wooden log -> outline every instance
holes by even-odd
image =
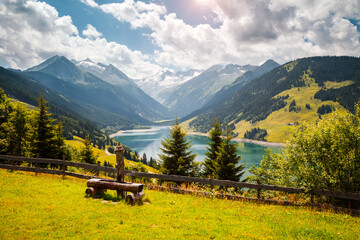
[[[99,189],[106,189],[122,191],[126,191],[130,192],[135,193],[141,192],[143,189],[143,184],[133,183],[122,182],[118,182],[114,180],[96,179],[91,179],[87,181],[87,186]]]
[[[102,193],[106,190],[102,189],[98,189],[96,188],[91,187],[87,188],[85,192],[87,196],[91,196],[93,197],[97,194]]]
[[[144,192],[140,192],[137,194],[131,193],[126,196],[125,201],[129,204],[134,204],[141,201],[141,200],[145,194]]]

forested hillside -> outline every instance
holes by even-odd
[[[2,88],[8,96],[36,107],[38,102],[37,98],[42,94],[48,102],[47,106],[50,108],[50,111],[57,120],[63,123],[64,136],[68,139],[72,139],[73,135],[81,137],[89,136],[93,142],[97,142],[102,141],[107,138],[94,123],[85,118],[78,115],[82,113],[86,116],[90,110],[65,98],[57,92],[50,89],[33,80],[22,75],[5,69],[0,66],[0,88]]]
[[[285,64],[254,80],[230,96],[198,116],[189,123],[189,127],[195,130],[203,132],[208,132],[211,128],[213,119],[217,117],[223,125],[228,124],[233,124],[236,128],[236,132],[240,133],[241,138],[246,131],[256,127],[270,129],[270,134],[276,135],[282,132],[280,135],[285,136],[283,132],[288,132],[291,127],[299,122],[318,118],[322,114],[317,112],[320,107],[327,104],[334,110],[344,108],[350,111],[354,111],[354,103],[359,100],[360,94],[359,88],[360,80],[360,59],[353,57],[313,57],[301,59]],[[275,140],[279,141],[279,137]]]

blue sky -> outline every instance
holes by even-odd
[[[343,55],[360,56],[360,4],[358,0],[289,1],[285,0],[147,0],[140,1],[130,0],[47,0],[43,1],[31,0],[1,0],[0,5],[0,66],[24,69],[40,63],[53,55],[63,55],[70,59],[81,60],[89,58],[96,62],[113,64],[132,78],[141,78],[153,75],[160,71],[169,70],[205,69],[215,64],[260,64],[270,58],[283,63],[302,57],[328,55]]]

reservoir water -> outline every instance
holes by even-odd
[[[162,152],[160,149],[162,146],[160,142],[169,136],[169,127],[152,127],[151,129],[137,130],[132,130],[124,131],[119,135],[114,137],[114,140],[119,141],[124,145],[128,146],[134,151],[136,150],[141,157],[144,152],[149,160],[151,156],[152,157],[158,160],[158,154]],[[241,163],[246,162],[246,173],[251,166],[259,164],[267,148],[270,148],[272,151],[277,153],[281,151],[281,147],[266,147],[256,144],[252,143],[248,143],[238,142],[238,154],[242,156]],[[192,149],[194,153],[197,153],[196,161],[203,162],[205,158],[205,153],[208,146],[208,138],[205,136],[193,135],[189,135],[188,139],[192,141]]]

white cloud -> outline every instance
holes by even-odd
[[[2,61],[6,61],[10,67],[24,69],[35,65],[56,54],[65,56],[70,59],[82,60],[90,57],[93,61],[113,64],[131,77],[138,78],[152,75],[161,70],[160,67],[149,62],[149,56],[145,55],[138,51],[132,51],[127,47],[114,42],[110,42],[103,38],[98,38],[102,35],[93,26],[89,25],[82,33],[89,38],[83,38],[79,36],[78,29],[73,25],[71,17],[67,16],[59,17],[57,10],[53,7],[43,2],[20,0],[5,0],[0,2],[0,53]]]
[[[120,22],[128,22],[133,29],[146,28],[149,37],[157,49],[152,55],[146,55],[114,42],[109,42],[90,24],[80,33],[87,38],[81,37],[70,16],[59,16],[55,8],[45,3],[32,0],[1,0],[0,5],[0,61],[6,61],[11,67],[28,68],[56,54],[79,60],[90,58],[95,61],[113,64],[131,77],[136,78],[152,75],[164,67],[189,68],[203,69],[218,63],[258,64],[271,57],[281,63],[302,57],[320,55],[351,55],[360,56],[359,33],[356,28],[348,19],[360,21],[360,4],[358,0],[335,1],[331,0],[315,1],[259,0],[208,0],[208,7],[212,8],[214,20],[218,22],[216,28],[206,24],[193,26],[186,23],[174,13],[168,13],[164,6],[153,3],[146,3],[142,1],[126,0],[120,3],[103,4],[90,0],[80,0],[81,2],[113,16]]]
[[[94,7],[94,8],[98,7],[98,4],[93,0],[79,0],[82,2],[90,6],[90,7]]]
[[[360,3],[356,0],[335,1],[331,0],[317,1],[254,0],[208,0],[208,5],[211,6],[216,16],[214,20],[220,22],[220,28],[213,28],[209,25],[205,24],[194,26],[187,24],[173,13],[167,14],[163,7],[152,3],[148,4],[140,1],[126,0],[122,3],[104,4],[98,5],[101,10],[112,15],[121,22],[129,22],[133,28],[148,28],[153,32],[149,35],[152,39],[154,44],[161,49],[154,52],[156,62],[162,65],[172,65],[182,68],[204,68],[217,63],[238,63],[243,64],[247,63],[258,64],[268,58],[272,58],[280,62],[284,62],[302,57],[318,55],[360,55],[359,33],[354,25],[349,22],[347,18],[360,20]]]
[[[87,24],[87,25],[86,29],[82,31],[82,34],[88,38],[91,39],[95,39],[99,38],[103,35],[102,33],[97,31],[97,29],[90,24]]]

